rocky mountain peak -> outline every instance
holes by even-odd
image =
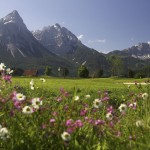
[[[27,28],[19,14],[15,9],[14,11],[13,11],[0,20],[0,48],[1,46],[3,50],[15,58],[18,57],[31,57],[29,56],[36,57],[42,57],[44,53],[49,53],[49,51],[35,39],[31,33]]]
[[[65,27],[61,27],[57,22],[55,25],[45,27],[41,30],[39,30],[32,32],[33,36],[42,44],[48,49],[53,52],[57,54],[61,54],[70,53],[74,51],[76,49],[79,42],[77,37],[66,28]]]
[[[1,23],[2,21],[4,25],[15,23],[16,24],[23,27],[26,27],[25,24],[24,24],[22,19],[19,14],[15,9],[14,11],[13,11],[3,18],[1,19]]]

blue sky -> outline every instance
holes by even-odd
[[[41,29],[45,26],[52,25],[58,23],[62,26],[66,27],[80,39],[82,43],[101,52],[106,52],[117,49],[120,50],[130,47],[139,43],[140,42],[146,42],[150,41],[150,0],[0,0],[0,18],[5,16],[14,10],[17,10],[24,21],[29,30]]]

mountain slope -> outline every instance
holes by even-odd
[[[19,15],[17,11],[16,10],[12,12],[5,17],[1,19],[0,20],[0,44],[2,48],[8,51],[6,52],[10,52],[13,57],[27,57],[32,56],[37,57],[41,57],[45,54],[49,53],[49,51],[38,42],[33,36],[27,28],[22,19]]]
[[[36,39],[48,49],[49,49],[49,51],[53,52],[58,55],[60,55],[74,63],[77,66],[79,66],[83,64],[87,66],[89,70],[93,72],[101,68],[102,69],[106,69],[108,65],[108,64],[104,55],[98,52],[97,51],[87,47],[88,46],[83,45],[73,33],[64,27],[62,27],[58,24],[56,24],[52,26],[45,27],[41,30],[39,30],[32,32],[32,33]]]
[[[118,55],[124,57],[128,57],[126,56],[131,57],[142,59],[144,60],[149,59],[150,59],[150,44],[148,43],[140,43],[137,45],[133,46],[130,48],[129,48],[122,50],[118,51],[120,50],[111,51],[113,52],[108,53],[108,55]]]
[[[78,41],[77,37],[64,27],[62,27],[58,24],[56,24],[52,26],[45,27],[41,30],[39,30],[32,32],[33,36],[42,44],[48,49],[56,54],[58,54],[60,55],[73,52],[77,47]]]
[[[0,61],[5,63],[9,66],[11,67],[30,68],[39,68],[44,67],[47,65],[54,66],[58,68],[60,66],[64,66],[70,68],[74,67],[72,63],[65,59],[60,57],[46,49],[42,44],[38,42],[32,34],[27,28],[22,19],[16,10],[9,14],[5,17],[1,19],[0,20]]]

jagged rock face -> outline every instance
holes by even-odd
[[[77,37],[64,27],[62,27],[58,24],[54,24],[56,25],[45,27],[44,26],[43,30],[39,30],[32,32],[32,33],[37,40],[41,43],[48,49],[53,52],[57,54],[60,54],[73,53],[76,48],[77,48],[79,41]]]
[[[138,43],[140,44],[130,47],[132,48],[125,49],[121,51],[118,50],[110,52],[109,54],[113,55],[116,54],[122,56],[130,56],[135,58],[144,59],[142,60],[146,59],[150,59],[150,43]]]
[[[143,59],[150,59],[150,45],[147,43],[139,43],[139,44],[132,47],[126,50],[123,51],[128,51],[131,56],[132,54],[132,57]]]
[[[14,57],[27,57],[29,56],[42,57],[42,56],[44,52],[48,52],[33,36],[29,30],[27,28],[22,19],[16,10],[12,12],[5,17],[1,19],[0,20],[0,43],[1,47],[7,51],[7,53],[12,55]]]

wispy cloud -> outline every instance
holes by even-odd
[[[98,39],[94,40],[89,40],[88,43],[106,43],[106,40],[104,39]]]
[[[77,37],[80,41],[82,39],[84,35],[82,34]]]

